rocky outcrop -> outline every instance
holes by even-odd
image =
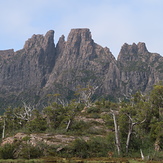
[[[163,80],[163,74],[162,69],[163,71],[162,62],[163,64],[162,59],[163,59],[159,54],[155,53],[149,53],[147,49],[145,43],[139,43],[136,45],[135,43],[131,45],[125,44],[122,47],[118,57],[118,63],[119,67],[121,70],[121,84],[120,88],[121,88],[123,93],[126,94],[132,94],[139,90],[143,92],[148,91],[152,88],[152,86],[162,80]]]
[[[59,41],[57,45],[57,52],[59,52],[55,67],[54,66],[53,72],[52,72],[46,85],[46,88],[52,86],[52,83],[61,86],[61,89],[66,88],[64,89],[68,88],[67,91],[70,92],[69,90],[75,91],[76,87],[80,85],[81,86],[86,87],[87,84],[94,85],[100,85],[105,82],[105,87],[101,87],[101,91],[104,93],[108,87],[111,91],[113,85],[115,85],[114,81],[113,76],[118,74],[118,69],[116,65],[116,61],[114,57],[108,48],[104,48],[94,42],[91,37],[91,33],[90,33],[89,29],[72,29],[68,37],[67,41],[65,41],[63,35],[59,40]],[[112,80],[110,83],[106,83],[108,78]],[[57,90],[60,92],[63,90]],[[70,96],[70,94],[66,95]]]
[[[117,60],[115,59],[113,55],[107,47],[103,47],[94,42],[89,29],[72,29],[67,39],[62,35],[56,45],[54,43],[54,31],[49,31],[44,35],[34,35],[26,41],[24,48],[16,52],[13,50],[0,51],[0,104],[19,105],[19,102],[23,101],[34,104],[40,104],[46,101],[46,95],[50,93],[60,93],[65,98],[69,99],[73,98],[74,92],[79,85],[85,88],[88,84],[94,86],[100,86],[96,92],[96,96],[101,96],[108,97],[112,96],[116,97],[129,95],[139,90],[143,92],[151,90],[152,85],[163,79],[163,57],[156,53],[150,53],[147,49],[145,43],[131,44],[133,45],[124,44],[122,47]]]
[[[8,137],[4,139],[3,140],[1,144],[1,146],[5,145],[6,144],[12,144],[17,142],[22,143],[26,143],[27,139],[28,140],[28,144],[29,143],[34,146],[35,146],[40,142],[44,143],[48,145],[64,145],[64,146],[68,145],[68,144],[76,139],[76,137],[72,136],[63,135],[59,135],[43,134],[29,134],[21,133],[17,133],[16,135],[9,137]],[[85,137],[86,140],[89,138]]]
[[[11,104],[11,103],[15,105],[17,101],[31,100],[32,103],[36,101],[39,94],[40,89],[45,85],[52,70],[54,66],[56,57],[55,52],[55,47],[53,38],[54,34],[54,31],[49,31],[45,36],[41,35],[34,35],[27,41],[26,42],[23,49],[18,51],[14,53],[13,50],[2,52],[6,54],[3,54],[0,64],[0,73],[1,71],[0,78],[0,99],[3,103],[4,99],[7,103]]]

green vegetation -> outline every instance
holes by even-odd
[[[95,92],[93,87],[89,86],[86,88],[79,88],[76,94],[78,99],[73,100],[68,104],[60,100],[58,95],[48,96],[51,98],[48,106],[41,111],[37,110],[33,107],[24,103],[23,107],[11,108],[6,109],[0,120],[0,131],[2,134],[2,140],[3,144],[0,148],[0,159],[30,159],[44,157],[56,157],[68,159],[75,157],[81,159],[100,158],[117,159],[121,157],[128,158],[141,158],[145,160],[154,160],[158,161],[163,160],[163,85],[160,83],[159,85],[155,85],[149,95],[142,95],[139,91],[131,97],[130,101],[126,102],[123,101],[118,103],[111,102],[103,99],[95,102],[91,102],[91,97]],[[14,137],[12,141],[4,143],[6,137],[13,136],[18,133],[21,133],[25,135],[24,137]],[[134,163],[139,161],[134,160],[130,161],[126,158],[126,162],[130,162]],[[45,138],[47,135],[51,135],[51,137]],[[57,135],[62,138],[53,137]],[[62,141],[64,137],[67,141]],[[55,102],[52,102],[53,98]],[[84,162],[89,162],[88,160]]]

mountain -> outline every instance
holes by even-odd
[[[74,97],[74,93],[78,86],[85,87],[89,84],[92,86],[99,86],[95,93],[95,97],[117,98],[123,96],[129,96],[139,90],[143,92],[147,92],[151,89],[153,85],[163,80],[163,57],[156,53],[152,53],[147,50],[145,43],[141,43],[129,45],[125,43],[121,49],[117,61],[115,58],[107,47],[103,47],[94,42],[89,29],[83,28],[85,29],[72,29],[69,34],[67,40],[65,40],[65,36],[62,35],[56,45],[54,43],[54,31],[52,30],[48,31],[45,35],[34,35],[25,42],[23,49],[15,52],[13,49],[0,51],[0,103],[1,109],[7,106],[15,106],[19,105],[24,101],[31,104],[36,104],[39,108],[46,104],[47,98],[47,94],[61,94],[63,98],[70,100]]]

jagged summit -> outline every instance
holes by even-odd
[[[13,56],[14,54],[14,50],[12,49],[8,49],[10,50],[0,50],[0,57],[2,57],[2,58],[6,59]]]
[[[140,54],[143,53],[141,54],[148,53],[148,51],[146,47],[146,44],[142,42],[139,42],[137,45],[138,49],[138,53]]]
[[[24,48],[16,52],[12,50],[0,51],[0,106],[13,105],[17,105],[24,101],[31,104],[35,104],[40,107],[46,104],[47,98],[47,94],[54,94],[59,93],[64,98],[70,100],[74,97],[74,93],[78,86],[85,87],[89,84],[93,86],[99,86],[97,91],[95,97],[100,97],[102,96],[108,98],[110,97],[115,98],[130,95],[139,90],[140,91],[145,92],[151,89],[153,85],[163,79],[163,69],[162,65],[163,57],[158,54],[148,52],[145,43],[141,43],[129,45],[125,43],[121,48],[117,61],[108,48],[104,48],[93,41],[90,30],[86,28],[80,28],[71,30],[66,41],[64,35],[61,36],[55,46],[54,41],[54,31],[52,30],[48,31],[45,35],[34,35],[25,42]]]
[[[37,35],[34,34],[31,38],[26,41],[24,47],[25,50],[28,51],[31,49],[34,49],[43,48],[44,50],[50,46],[54,46],[54,30],[52,30],[48,31],[45,35],[45,36],[39,34]]]
[[[120,52],[118,56],[118,60],[124,61],[128,61],[135,60],[137,56],[141,56],[140,55],[149,53],[146,47],[145,43],[141,42],[137,43],[139,44],[132,43],[134,44],[130,45],[126,43],[122,46]]]
[[[139,44],[132,43],[134,44],[130,45],[126,43],[121,47],[121,51],[125,52],[125,51],[129,54],[131,55],[135,53],[144,53],[149,51],[147,49],[145,43],[141,42],[137,43]]]
[[[73,40],[88,41],[92,41],[92,38],[90,30],[86,28],[80,28],[76,29],[71,29],[71,30],[68,36],[68,40],[66,41],[70,42],[73,42]]]

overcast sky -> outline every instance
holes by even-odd
[[[163,55],[163,0],[0,0],[0,7],[1,5],[0,14],[0,50],[11,49],[15,49],[15,51],[23,48],[25,41],[34,34],[45,34],[49,30],[53,29],[55,32],[55,45],[60,37],[63,33],[66,37],[72,28],[90,28],[94,41],[104,47],[107,46],[116,58],[123,43],[133,44],[131,43],[145,42],[147,47],[150,52],[156,52]]]

